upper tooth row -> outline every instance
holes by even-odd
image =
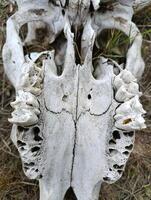
[[[117,91],[116,90],[116,94],[115,97],[117,101],[124,102],[137,95],[139,96],[143,93],[139,92],[139,84],[138,86],[136,78],[132,75],[132,73],[131,72],[125,69],[126,70],[121,71],[121,73],[119,75],[115,76],[114,82],[114,86]]]
[[[139,97],[141,96],[141,92],[139,92],[139,86],[138,86],[136,78],[133,76],[131,72],[125,69],[126,70],[122,70],[120,74],[115,77],[114,82],[114,86],[116,90],[116,94],[115,97],[117,101],[124,102],[116,109],[116,113],[114,117],[115,121],[115,126],[120,129],[125,130],[135,130],[139,129],[146,128],[145,121],[143,117],[143,114],[147,113],[146,112],[143,108],[141,103],[140,102]]]

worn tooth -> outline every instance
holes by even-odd
[[[131,105],[132,109],[139,113],[143,114],[147,113],[146,112],[143,108],[142,104],[140,103],[139,98],[140,97],[136,96],[131,100]]]
[[[135,116],[128,116],[119,120],[115,122],[115,126],[120,129],[131,131],[132,130],[139,130],[145,128],[146,128],[145,121],[143,117],[137,115]]]
[[[130,82],[132,83],[128,84],[128,89],[127,87],[128,91],[129,92],[135,95],[141,96],[142,94],[143,93],[139,92],[139,85],[135,82]]]
[[[117,107],[116,114],[114,117],[115,121],[115,126],[118,128],[126,130],[131,130],[144,128],[146,127],[144,118],[141,116],[147,112],[143,109],[141,102],[140,104],[139,99],[139,98],[140,97],[136,96],[134,97],[128,101],[120,105],[118,109]]]
[[[131,108],[130,103],[131,101],[130,100],[126,102],[121,104],[116,110],[116,113],[119,114],[123,114],[131,112]]]
[[[133,76],[131,72],[125,69],[121,72],[120,76],[123,81],[127,84],[131,83],[132,82],[136,82],[136,78]]]
[[[38,122],[38,118],[35,113],[29,110],[25,109],[21,108],[23,109],[19,109],[19,108],[12,113],[12,118],[7,120],[9,120],[9,122],[19,125],[24,126],[30,126],[36,124]]]
[[[122,85],[116,93],[115,98],[117,101],[123,102],[127,100],[128,100],[134,96],[133,94],[128,92],[128,91],[124,85]]]
[[[114,83],[114,87],[118,90],[121,86],[122,85],[124,84],[123,80],[121,79],[119,75],[117,75],[116,77],[115,75]]]
[[[130,91],[133,92],[134,90],[134,93],[139,93],[137,92],[139,89],[139,87],[136,82],[136,78],[130,73],[132,72],[129,72],[129,71],[125,69],[126,70],[121,71],[119,75],[115,76],[114,83],[115,88],[118,90],[120,88],[122,87],[120,86],[125,86],[129,91],[130,93]],[[129,88],[128,86],[129,84]]]
[[[143,94],[140,92],[139,91],[139,87],[137,83],[131,82],[133,83],[131,83],[127,85],[122,85],[117,91],[115,96],[116,100],[121,101],[126,101],[137,95],[140,96]]]
[[[16,101],[12,102],[11,105],[13,108],[16,108],[20,106],[25,106],[27,105],[32,106],[36,108],[40,107],[39,106],[39,104],[37,100],[34,95],[30,94],[32,93],[21,91],[21,90],[17,92]]]
[[[119,114],[132,113],[145,114],[146,112],[143,108],[141,103],[139,102],[139,98],[140,97],[136,96],[134,97],[128,101],[122,104],[116,109],[116,113]]]

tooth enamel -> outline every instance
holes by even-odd
[[[20,108],[16,109],[12,114],[12,118],[8,120],[10,121],[9,122],[19,125],[24,126],[30,126],[36,124],[38,122],[38,118],[36,114],[33,114],[35,113],[31,111],[23,108],[18,109]]]

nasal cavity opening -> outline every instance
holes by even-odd
[[[130,39],[126,34],[119,30],[115,29],[104,29],[98,34],[96,38],[95,43],[93,50],[93,61],[94,73],[98,65],[99,64],[97,64],[101,56],[108,58],[115,61],[119,64],[124,64],[125,66],[126,60],[126,55],[131,44]],[[115,68],[118,66],[114,66]]]
[[[64,200],[78,200],[74,192],[72,187],[70,187],[67,191],[65,195]]]

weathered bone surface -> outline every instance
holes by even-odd
[[[40,200],[63,200],[67,190],[72,187],[78,200],[97,200],[99,197],[99,191],[102,182],[112,183],[118,180],[121,176],[133,147],[135,135],[135,130],[145,128],[145,122],[143,116],[145,112],[139,100],[141,93],[137,81],[142,75],[144,68],[144,64],[141,54],[142,37],[137,27],[131,20],[133,13],[133,6],[140,7],[141,1],[136,1],[130,0],[124,1],[120,0],[107,6],[106,1],[94,0],[72,1],[58,0],[17,0],[18,10],[7,22],[7,38],[3,50],[3,58],[5,70],[16,91],[16,100],[11,104],[14,109],[12,116],[9,120],[13,125],[11,136],[14,143],[18,149],[22,159],[24,171],[27,176],[32,179],[38,179],[40,183]],[[100,48],[97,38],[104,29],[117,29],[123,32],[130,37],[131,44],[128,51],[125,65],[120,65],[113,60],[101,56],[93,63],[93,49],[94,45]],[[81,35],[78,39],[80,43],[81,52],[76,50],[76,41],[77,35]],[[20,33],[23,27],[26,34],[23,38]],[[77,59],[77,51],[81,60]],[[44,35],[40,36],[43,31]],[[143,1],[147,3],[151,1]]]

